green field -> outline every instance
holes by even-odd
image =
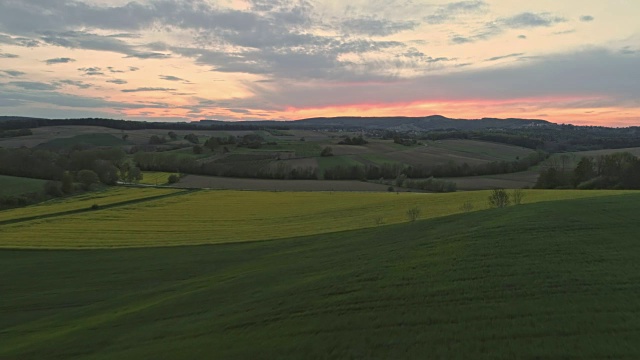
[[[35,205],[21,208],[0,211],[0,223],[5,222],[40,216],[47,216],[80,210],[87,209],[94,205],[103,206],[107,206],[122,203],[128,203],[145,199],[155,198],[170,194],[181,192],[175,189],[132,188],[126,188],[112,188],[97,192],[92,192],[67,198],[55,199]],[[4,242],[3,231],[0,235],[0,243]]]
[[[0,197],[5,196],[13,196],[25,194],[30,193],[42,193],[45,181],[45,180],[10,176],[0,175]]]
[[[143,179],[138,183],[145,185],[164,185],[168,183],[168,177],[174,173],[162,172],[145,171],[143,174]]]
[[[444,194],[401,193],[268,192],[214,191],[181,192],[164,198],[174,190],[145,188],[141,189],[115,189],[100,196],[93,194],[65,201],[48,203],[25,208],[0,212],[0,220],[11,220],[1,229],[0,248],[94,248],[192,245],[266,240],[365,228],[408,221],[406,210],[416,207],[421,210],[421,219],[442,217],[462,212],[462,205],[469,201],[476,211],[486,209],[489,191],[465,192]],[[576,191],[526,190],[523,203],[635,193],[631,191]],[[87,210],[94,204],[103,205],[121,203],[125,204],[97,210],[68,214],[63,212],[76,209]],[[62,213],[59,217],[23,221],[19,220],[37,215]],[[125,201],[146,199],[146,201],[131,203]]]
[[[640,244],[635,214],[640,211],[640,194],[538,203],[455,215],[418,222],[292,239],[193,247],[71,251],[1,250],[0,359],[50,359],[299,358],[576,359],[640,359]],[[86,231],[82,236],[90,239],[96,232]],[[139,211],[140,220],[153,217]],[[158,228],[158,235],[171,227]],[[129,234],[132,241],[140,234]]]
[[[99,133],[94,133],[92,134],[86,134],[78,135],[68,138],[56,138],[38,146],[38,147],[50,149],[69,148],[78,145],[85,144],[95,146],[119,146],[126,145],[127,142],[111,134]]]

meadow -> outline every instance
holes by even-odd
[[[413,208],[420,209],[419,219],[436,218],[464,212],[463,204],[469,203],[474,211],[487,209],[489,191],[463,192],[445,194],[397,193],[275,192],[233,191],[201,191],[172,194],[170,189],[116,189],[100,198],[93,195],[56,203],[48,203],[20,209],[0,212],[0,220],[12,220],[3,226],[0,241],[0,248],[102,248],[194,245],[266,240],[327,233],[408,222],[407,211]],[[531,203],[635,193],[631,191],[575,191],[525,190],[523,204]],[[94,204],[119,204],[123,205],[69,214],[63,212],[75,209],[88,209]],[[30,220],[36,214],[57,214],[61,216]],[[129,204],[124,200],[147,199]]]
[[[43,193],[43,187],[46,181],[38,179],[0,175],[0,196],[13,196],[25,194],[30,193]]]
[[[0,358],[15,359],[268,358],[352,358],[535,359],[640,358],[640,248],[634,214],[640,211],[640,194],[629,194],[537,203],[460,214],[395,225],[280,240],[166,248],[66,251],[0,250],[2,293],[0,297]],[[218,206],[211,206],[212,218],[226,215]],[[284,206],[274,206],[270,211],[285,212]],[[103,230],[83,233],[87,239]],[[187,240],[192,234],[187,231],[181,236]],[[146,220],[153,216],[138,212]]]
[[[44,216],[48,216],[89,209],[96,204],[98,207],[111,206],[118,204],[124,204],[152,198],[156,198],[181,192],[178,189],[172,189],[136,188],[117,187],[106,189],[102,191],[91,192],[80,195],[50,200],[36,205],[13,209],[0,211],[0,224],[8,222],[23,220],[23,219]]]

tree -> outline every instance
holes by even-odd
[[[408,210],[407,210],[406,214],[409,221],[413,222],[417,220],[419,218],[421,211],[419,208],[415,207]]]
[[[332,148],[327,146],[322,150],[320,155],[323,157],[326,157],[333,156],[332,149]]]
[[[186,135],[185,134],[184,139],[194,144],[198,144],[199,143],[199,139],[196,134],[191,133],[191,134]]]
[[[93,171],[84,169],[78,172],[76,178],[78,182],[82,183],[86,191],[87,190],[91,187],[91,185],[101,182],[100,181],[98,175]]]
[[[573,173],[573,184],[575,188],[581,183],[591,179],[595,176],[595,163],[592,157],[583,157],[578,163]]]
[[[139,167],[133,167],[129,169],[127,176],[127,181],[130,183],[137,183],[141,180],[143,179],[143,174]]]
[[[72,175],[68,172],[64,172],[62,179],[61,189],[63,193],[68,194],[72,193],[73,191],[73,179]]]
[[[172,131],[171,131],[167,133],[169,134],[168,135],[171,140],[174,141],[178,139],[178,137],[176,133]]]
[[[203,152],[203,147],[199,145],[194,145],[192,149],[194,154],[202,154]]]
[[[519,205],[521,204],[525,194],[524,195],[524,191],[521,189],[514,189],[512,192],[512,196],[513,202],[515,205]]]
[[[510,203],[510,197],[506,190],[505,190],[501,188],[497,188],[499,189],[494,189],[489,197],[489,204],[491,207],[498,208],[502,208],[508,206]]]
[[[158,145],[163,144],[167,141],[166,140],[163,136],[162,138],[156,135],[153,135],[149,140],[149,144],[152,145]]]
[[[54,181],[48,181],[44,183],[44,190],[45,194],[51,196],[55,197],[59,197],[63,195],[61,188],[60,182]]]
[[[175,174],[171,174],[168,178],[168,183],[170,184],[174,184],[178,182],[180,178],[179,177],[179,176]]]

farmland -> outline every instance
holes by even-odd
[[[67,198],[57,199],[52,200],[36,205],[10,210],[0,211],[0,223],[41,216],[47,216],[92,208],[93,205],[106,206],[122,203],[127,203],[176,193],[180,190],[172,189],[126,188],[111,188],[103,191],[87,193]]]
[[[142,358],[425,358],[602,358],[635,359],[640,357],[640,304],[639,300],[640,244],[637,240],[637,224],[629,214],[640,212],[640,194],[630,194],[538,203],[441,217],[417,222],[291,239],[193,247],[74,251],[0,250],[3,295],[0,300],[0,358],[40,359],[47,358],[137,359]],[[83,233],[89,239],[101,231]],[[280,202],[272,209],[284,211]]]
[[[20,195],[28,193],[39,193],[43,191],[43,186],[46,181],[38,179],[8,176],[0,175],[0,196],[11,196]]]
[[[153,196],[170,194],[171,189],[119,189],[100,198],[93,195],[78,199],[29,207],[0,213],[0,220],[10,220],[14,222],[3,226],[0,248],[97,248],[195,245],[265,240],[334,232],[407,222],[407,209],[418,208],[421,212],[420,219],[436,218],[463,212],[462,205],[468,201],[476,211],[487,208],[488,191],[466,192],[447,194],[386,193],[276,192],[211,191],[184,192],[157,199]],[[635,193],[631,191],[555,191],[527,190],[523,202],[530,203]],[[88,209],[95,203],[102,205],[139,198],[150,200],[68,215],[63,212],[76,209]],[[61,213],[61,217],[20,221],[23,217]]]

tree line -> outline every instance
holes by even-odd
[[[554,164],[548,167],[541,172],[535,186],[536,188],[553,189],[640,189],[640,159],[629,152],[621,152],[608,155],[604,155],[595,157],[582,157],[575,167],[571,170]]]

